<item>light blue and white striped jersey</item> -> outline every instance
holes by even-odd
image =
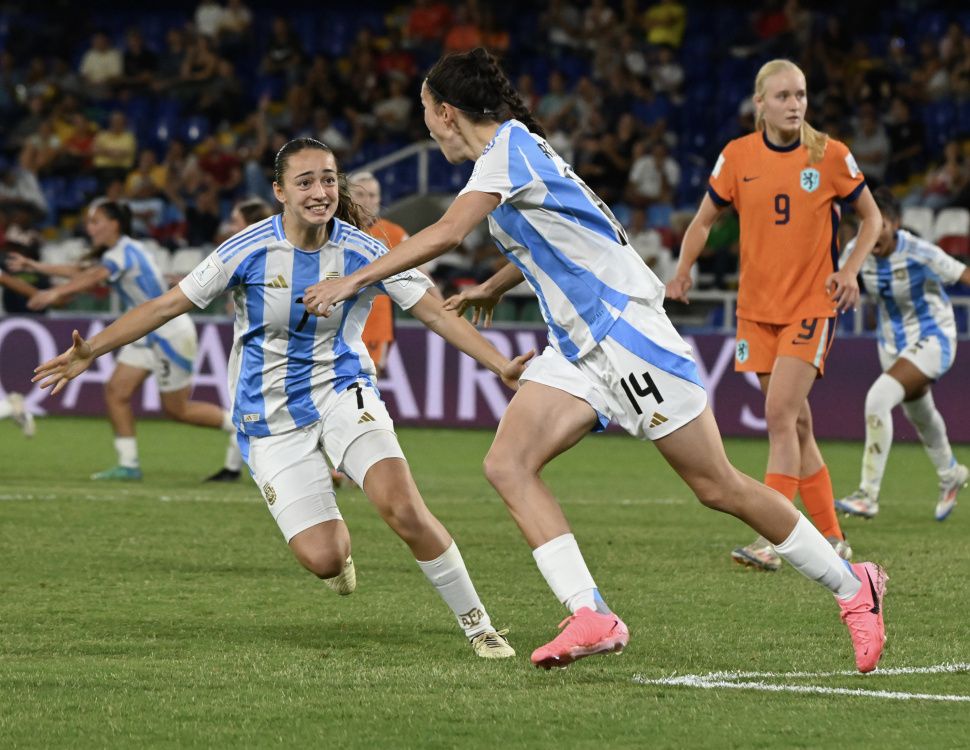
[[[624,229],[606,206],[548,144],[516,119],[503,123],[476,163],[470,179],[461,194],[475,191],[500,195],[501,204],[489,216],[490,233],[507,256],[519,268],[538,297],[541,310],[548,327],[550,344],[572,362],[589,352],[606,335],[631,298],[640,299],[661,309],[665,287],[630,246]]]
[[[101,255],[100,264],[110,272],[108,283],[118,292],[125,310],[130,309],[162,295],[169,289],[168,284],[153,256],[141,243],[124,234],[114,245]],[[137,345],[158,345],[175,365],[190,373],[195,369],[192,354],[195,350],[196,342],[194,324],[188,316],[178,316],[136,342]]]
[[[878,300],[879,325],[878,336],[880,345],[889,355],[897,356],[908,347],[929,336],[939,337],[945,359],[952,356],[956,337],[956,330],[953,308],[942,286],[957,282],[966,267],[940,248],[900,228],[895,249],[886,259],[870,254],[864,262],[861,271],[862,279],[868,293]],[[843,263],[855,248],[856,240],[852,239],[842,255]]]
[[[150,252],[139,242],[127,236],[121,236],[116,244],[102,254],[99,262],[111,273],[107,281],[120,295],[123,306],[127,310],[160,296],[169,289],[163,275]]]
[[[351,225],[334,218],[329,241],[319,250],[306,251],[295,248],[285,237],[279,214],[248,227],[222,244],[179,284],[192,303],[204,308],[226,289],[233,289],[235,305],[234,340],[229,362],[229,389],[234,423],[245,435],[258,436],[284,433],[320,420],[326,395],[344,390],[362,377],[372,382],[377,372],[360,337],[376,294],[386,293],[404,310],[416,304],[433,283],[419,271],[407,271],[361,291],[353,298],[338,304],[329,319],[308,314],[302,302],[305,289],[321,280],[349,275],[387,251],[384,245]]]

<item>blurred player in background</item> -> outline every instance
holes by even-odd
[[[942,286],[959,282],[970,285],[970,269],[935,245],[900,228],[900,207],[890,188],[878,188],[873,194],[882,216],[882,226],[875,249],[862,266],[862,281],[878,305],[879,320],[878,337],[879,359],[884,371],[868,390],[865,404],[866,438],[860,489],[835,504],[847,514],[872,519],[878,514],[880,489],[893,438],[892,410],[901,403],[905,415],[916,430],[939,476],[939,497],[935,512],[936,521],[944,521],[954,508],[959,490],[967,484],[970,471],[966,465],[958,464],[951,449],[943,419],[934,402],[930,386],[952,366],[957,346],[954,310]],[[844,255],[852,255],[856,239],[848,243]]]
[[[20,427],[25,437],[30,438],[35,435],[36,428],[34,416],[29,410],[22,394],[10,391],[5,398],[0,399],[0,419],[10,418]]]
[[[846,146],[813,129],[806,121],[807,93],[804,73],[788,60],[774,60],[761,67],[755,81],[756,131],[726,145],[715,165],[705,197],[683,240],[677,272],[667,286],[667,297],[684,302],[693,283],[689,271],[701,254],[715,220],[723,209],[732,203],[740,216],[740,273],[737,306],[736,371],[756,373],[765,396],[765,411],[769,440],[769,455],[765,483],[793,502],[797,492],[818,529],[840,556],[849,561],[853,555],[836,518],[831,478],[814,436],[808,395],[816,379],[823,376],[825,360],[834,337],[837,313],[856,306],[859,294],[856,274],[875,243],[882,220],[863,176]],[[843,268],[838,270],[839,200],[850,202],[863,218],[856,249]],[[753,544],[732,551],[735,562],[761,570],[778,570],[782,560],[769,540],[761,535]]]
[[[441,219],[374,262],[345,277],[320,282],[307,290],[304,300],[308,312],[340,318],[341,304],[332,312],[329,306],[353,298],[361,288],[450,252],[487,216],[492,236],[511,261],[485,283],[448,301],[447,306],[461,312],[471,303],[492,311],[500,296],[525,278],[538,296],[549,330],[549,346],[523,373],[484,462],[485,475],[500,494],[531,548],[538,568],[554,593],[571,613],[557,638],[532,652],[532,662],[540,668],[562,667],[589,655],[623,650],[630,632],[600,594],[562,510],[540,475],[547,464],[594,430],[603,430],[612,417],[637,438],[651,441],[704,505],[735,516],[774,542],[780,554],[804,575],[834,593],[851,635],[860,672],[875,669],[885,638],[881,604],[886,574],[872,562],[848,566],[825,539],[782,495],[735,470],[728,459],[689,345],[677,333],[663,311],[664,286],[631,247],[621,223],[552,148],[493,56],[481,48],[442,58],[432,67],[422,88],[425,123],[450,164],[475,160],[470,180]]]
[[[189,424],[219,429],[230,434],[224,470],[211,478],[220,482],[239,477],[242,461],[235,435],[236,431],[229,412],[212,403],[190,400],[197,336],[194,322],[186,316],[174,320],[140,340],[131,342],[117,355],[115,368],[104,390],[105,401],[114,436],[119,465],[91,476],[96,480],[140,480],[142,476],[139,460],[135,419],[131,401],[135,391],[153,373],[157,379],[163,411],[169,418]],[[107,283],[117,290],[126,309],[163,295],[167,289],[167,283],[151,255],[142,244],[130,237],[132,213],[127,205],[112,200],[93,203],[86,215],[86,229],[94,246],[81,265],[51,265],[20,257],[25,269],[55,275],[72,277],[68,282],[33,294],[28,304],[32,309],[40,310],[63,303],[73,295]]]
[[[300,137],[277,152],[274,191],[285,211],[250,227],[224,243],[171,291],[134,309],[86,343],[75,331],[73,349],[37,369],[46,386],[56,384],[55,392],[90,365],[95,357],[160,328],[196,306],[203,308],[231,288],[236,309],[229,387],[243,454],[284,537],[300,563],[343,596],[357,588],[350,535],[336,503],[325,456],[356,481],[390,527],[408,545],[423,573],[449,606],[477,655],[484,658],[507,658],[515,654],[502,633],[495,631],[467,572],[457,545],[424,503],[394,433],[393,423],[375,386],[375,368],[360,337],[373,297],[386,293],[429,328],[495,373],[506,373],[506,383],[513,388],[531,353],[509,362],[462,317],[445,311],[431,280],[419,272],[407,272],[361,292],[330,321],[308,315],[303,305],[302,290],[321,279],[351,273],[388,251],[361,230],[357,206],[338,172],[333,152],[319,141]]]

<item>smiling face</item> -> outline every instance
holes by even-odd
[[[318,148],[306,148],[289,156],[280,182],[274,182],[273,187],[276,197],[284,206],[285,216],[306,228],[324,227],[335,215],[339,204],[337,166],[332,153]]]
[[[786,69],[765,78],[763,93],[756,93],[754,98],[755,104],[764,118],[769,139],[778,138],[785,142],[791,141],[799,135],[807,108],[807,90],[804,75],[796,69]]]

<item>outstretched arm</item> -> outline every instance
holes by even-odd
[[[42,291],[32,296],[28,302],[28,307],[33,310],[42,310],[50,306],[57,304],[73,294],[94,288],[108,279],[111,273],[106,267],[98,265],[90,268],[76,275],[68,282]]]
[[[507,386],[517,391],[519,377],[525,369],[528,361],[535,354],[534,350],[510,360],[503,355],[489,342],[464,318],[443,308],[440,296],[435,289],[429,289],[424,295],[409,311],[429,329],[494,373],[500,375]]]
[[[29,298],[38,293],[38,289],[34,286],[8,273],[0,272],[0,286],[5,287],[22,296]]]
[[[674,278],[667,281],[665,297],[686,303],[690,302],[686,296],[693,284],[690,274],[691,269],[701,254],[706,244],[712,227],[718,216],[723,209],[715,204],[709,194],[705,194],[697,213],[685,233],[681,246],[680,255]]]
[[[471,231],[499,205],[499,196],[475,191],[459,196],[441,219],[349,276],[320,282],[304,290],[304,304],[310,313],[327,317],[331,314],[330,307],[338,302],[351,298],[361,289],[401,272],[414,268],[444,254],[460,244]]]
[[[191,310],[194,306],[177,285],[163,295],[134,308],[86,342],[75,329],[73,333],[73,346],[61,355],[37,367],[32,382],[43,380],[41,388],[54,387],[52,394],[59,392],[67,382],[86,370],[98,356],[143,337],[177,316]]]

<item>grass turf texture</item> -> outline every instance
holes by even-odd
[[[104,420],[41,419],[35,440],[25,441],[10,421],[0,423],[0,745],[7,748],[323,746],[352,748],[555,747],[786,748],[958,746],[966,744],[966,703],[641,685],[631,679],[716,671],[827,672],[854,669],[851,644],[831,596],[787,567],[777,574],[755,573],[730,564],[729,551],[755,536],[738,521],[702,508],[653,448],[621,435],[590,437],[547,470],[603,594],[631,628],[631,644],[622,656],[588,658],[563,671],[536,671],[529,662],[530,651],[552,638],[565,611],[548,591],[518,530],[479,470],[492,433],[401,429],[400,438],[427,503],[454,535],[496,627],[510,627],[515,660],[478,660],[405,548],[356,489],[337,495],[352,535],[360,585],[353,597],[339,598],[300,567],[290,553],[250,479],[231,486],[198,483],[219,467],[225,442],[220,434],[164,422],[142,422],[139,431],[145,481],[138,483],[93,483],[87,475],[112,465],[110,434]],[[896,445],[893,450],[877,521],[844,520],[858,560],[877,559],[890,574],[886,621],[890,639],[880,667],[913,667],[970,661],[965,599],[970,569],[970,495],[942,525],[934,521],[935,476],[920,446]],[[965,675],[880,675],[799,679],[791,683],[918,693],[970,694]],[[861,446],[835,442],[823,446],[839,495],[857,487]],[[766,441],[729,440],[728,453],[741,469],[761,477],[767,456]],[[957,446],[958,459],[970,461],[967,446]]]

